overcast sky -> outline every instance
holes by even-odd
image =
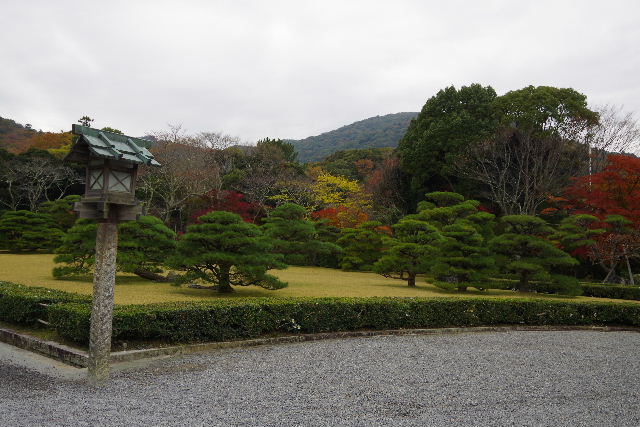
[[[419,111],[426,100],[447,85],[461,86],[476,82],[494,87],[499,94],[531,84],[571,87],[587,95],[591,105],[607,103],[623,105],[628,110],[640,113],[640,1],[559,1],[391,1],[300,1],[157,1],[43,1],[15,0],[2,2],[0,17],[0,115],[43,130],[68,130],[81,115],[93,116],[95,127],[111,126],[135,136],[166,128],[168,123],[181,124],[190,131],[222,131],[252,142],[262,137],[301,138],[314,135],[372,116],[405,111]]]

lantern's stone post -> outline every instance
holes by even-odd
[[[98,222],[96,241],[95,270],[93,284],[93,300],[91,316],[90,337],[88,368],[88,379],[91,384],[98,385],[105,382],[109,378],[112,326],[112,316],[113,312],[118,232],[116,221]]]
[[[135,183],[138,166],[143,165],[157,167],[161,166],[148,149],[153,143],[142,139],[73,124],[72,133],[77,136],[65,161],[84,164],[86,168],[85,194],[74,208],[79,214],[80,218],[94,219],[98,220],[95,257],[95,269],[93,285],[93,298],[89,342],[88,379],[90,383],[97,385],[106,381],[109,376],[117,248],[118,235],[117,224],[123,221],[134,221],[138,219],[141,209],[135,197]]]

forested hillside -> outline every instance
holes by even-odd
[[[27,148],[30,144],[30,139],[37,133],[28,125],[24,126],[11,119],[0,117],[0,147],[12,152],[20,152]]]
[[[299,154],[298,158],[303,163],[321,160],[335,152],[341,150],[388,147],[395,147],[406,131],[411,120],[417,116],[418,112],[403,112],[381,116],[378,116],[359,121],[332,131],[300,140],[288,140],[292,143]]]

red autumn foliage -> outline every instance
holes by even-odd
[[[324,219],[328,220],[331,225],[340,228],[353,228],[369,220],[369,217],[367,213],[359,209],[342,206],[338,206],[336,207],[330,207],[311,213],[312,218],[319,220]]]
[[[189,221],[191,223],[199,223],[198,218],[201,216],[213,211],[226,211],[235,213],[241,216],[245,222],[253,223],[260,210],[260,207],[244,200],[244,194],[233,191],[227,191],[223,190],[218,192],[211,192],[202,197],[203,204],[208,207],[193,212]]]
[[[577,213],[587,213],[602,219],[607,215],[621,215],[632,221],[636,227],[640,226],[640,158],[625,155],[611,154],[608,158],[608,164],[602,172],[597,173],[575,179],[574,184],[566,190],[566,207]]]

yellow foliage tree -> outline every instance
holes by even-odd
[[[336,206],[342,206],[350,208],[355,208],[366,209],[370,207],[371,203],[369,195],[365,193],[358,182],[341,176],[336,176],[322,171],[317,177],[313,187],[313,190],[318,200],[325,205]]]

